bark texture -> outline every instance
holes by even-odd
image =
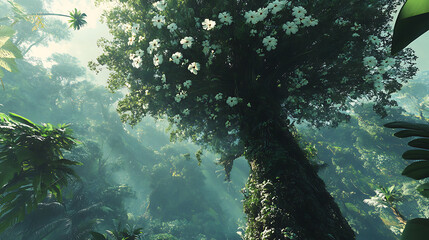
[[[280,126],[278,121],[267,120],[261,125],[251,130],[251,137],[247,143],[246,157],[251,167],[251,173],[244,191],[245,198],[244,209],[247,215],[248,223],[244,239],[273,240],[287,239],[310,240],[351,240],[355,239],[354,233],[341,213],[333,198],[327,191],[324,184],[290,132],[285,126]]]

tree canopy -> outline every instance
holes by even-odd
[[[283,0],[267,1],[223,1],[187,0],[135,1],[122,1],[103,15],[113,35],[113,41],[104,39],[99,43],[105,52],[90,66],[94,69],[104,65],[112,72],[109,79],[109,90],[116,91],[125,87],[129,90],[125,98],[119,102],[118,109],[123,121],[134,125],[147,115],[159,118],[166,116],[173,125],[172,138],[190,138],[200,144],[222,153],[236,145],[238,154],[243,153],[243,129],[257,127],[261,123],[258,115],[265,115],[270,112],[295,122],[306,122],[318,127],[325,126],[335,126],[341,121],[349,119],[347,110],[353,102],[364,99],[376,102],[373,109],[383,116],[387,115],[383,107],[397,104],[389,97],[416,73],[413,51],[408,48],[394,57],[390,56],[391,35],[389,22],[400,1],[287,1]]]

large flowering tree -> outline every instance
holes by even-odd
[[[393,57],[389,55],[390,32],[388,24],[393,11],[401,1],[359,0],[323,0],[315,1],[293,0],[244,1],[212,0],[164,0],[158,1],[122,0],[103,14],[113,36],[113,40],[100,40],[104,52],[91,67],[96,70],[104,64],[111,72],[108,84],[111,91],[127,88],[129,93],[117,105],[123,121],[135,125],[147,114],[158,118],[167,117],[171,124],[172,137],[178,139],[190,139],[206,148],[222,154],[220,161],[229,175],[234,160],[244,154],[252,169],[246,188],[244,209],[248,217],[247,229],[244,235],[245,239],[354,239],[354,235],[329,193],[289,131],[293,124],[304,122],[317,127],[333,126],[349,118],[347,109],[356,101],[369,100],[374,102],[374,110],[384,116],[384,106],[395,105],[389,96],[401,88],[402,83],[411,78],[415,72],[413,52],[408,49]]]

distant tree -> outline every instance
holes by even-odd
[[[389,97],[416,73],[413,50],[408,49],[391,58],[387,46],[391,43],[390,26],[393,12],[401,1],[330,1],[235,1],[177,0],[145,1],[128,0],[120,3],[103,14],[113,36],[113,40],[102,39],[100,43],[105,52],[90,67],[97,71],[101,65],[110,69],[109,90],[116,91],[125,87],[130,91],[118,104],[118,110],[123,121],[135,126],[146,114],[158,118],[167,117],[171,124],[171,139],[190,139],[208,149],[221,154],[220,162],[228,175],[236,158],[244,155],[252,168],[245,192],[244,210],[248,217],[245,239],[354,239],[354,235],[329,193],[291,134],[290,128],[295,123],[307,123],[317,127],[335,125],[350,118],[347,111],[354,102],[366,99],[374,102],[374,110],[382,116],[386,115],[385,107],[397,104]]]

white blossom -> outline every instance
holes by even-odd
[[[355,22],[351,28],[349,28],[353,31],[357,31],[361,29],[361,24],[359,24]]]
[[[268,36],[264,38],[263,41],[264,46],[267,48],[267,51],[270,51],[275,49],[277,44],[277,39],[273,38],[275,37]]]
[[[136,54],[132,53],[131,53],[129,57],[130,60],[133,60],[135,58]]]
[[[172,60],[175,64],[179,64],[181,59],[183,58],[183,57],[182,53],[178,52],[177,52],[173,54],[171,58],[172,58]]]
[[[299,7],[294,7],[292,10],[292,15],[297,18],[299,18],[304,17],[307,12],[306,9],[301,6],[297,6]]]
[[[183,110],[183,114],[186,116],[188,116],[190,114],[190,110],[187,108]]]
[[[183,83],[184,87],[188,88],[189,89],[192,84],[192,81],[190,80],[188,80]]]
[[[156,9],[160,11],[164,11],[166,7],[167,4],[166,4],[165,0],[162,0],[155,2],[152,4]]]
[[[144,55],[144,51],[140,49],[135,52],[136,55],[141,57],[142,56]]]
[[[380,44],[381,41],[380,40],[378,37],[374,35],[370,35],[369,37],[369,41],[372,43],[376,45]]]
[[[151,41],[150,40],[149,45],[147,49],[147,51],[150,55],[151,53],[152,55],[153,51],[159,50],[157,49],[161,46],[160,44],[160,39],[155,39]]]
[[[202,26],[204,30],[211,30],[215,27],[216,23],[215,21],[209,19],[205,19],[202,23]]]
[[[311,18],[310,21],[310,26],[314,26],[313,27],[319,24],[318,23],[319,21],[317,19]]]
[[[260,21],[263,21],[267,16],[269,11],[268,8],[260,8],[256,11],[258,23]]]
[[[139,42],[143,41],[145,39],[144,36],[139,36],[138,41]]]
[[[140,68],[142,64],[142,60],[140,56],[138,56],[134,58],[133,61],[132,66],[136,68]]]
[[[196,62],[191,62],[193,63],[189,64],[188,69],[190,72],[196,75],[197,75],[197,74],[200,69],[200,64]]]
[[[182,44],[182,47],[185,49],[190,48],[192,45],[194,40],[193,37],[191,37],[187,36],[189,37],[184,37],[184,38],[180,40],[180,44]]]
[[[228,97],[227,101],[225,102],[231,107],[232,107],[238,104],[238,98],[236,97]]]
[[[152,18],[152,20],[153,26],[157,27],[158,29],[162,29],[161,28],[165,23],[165,16],[159,15],[157,15]]]
[[[286,0],[276,0],[268,4],[267,9],[268,7],[269,11],[270,9],[272,14],[275,14],[280,11],[286,6],[287,2]]]
[[[225,122],[225,127],[228,128],[232,125],[231,124],[229,120]]]
[[[385,67],[393,66],[395,62],[395,59],[388,57],[390,58],[387,58],[381,61],[381,64]]]
[[[295,34],[298,30],[298,27],[296,23],[292,22],[289,22],[289,21],[284,24],[283,25],[282,27],[284,31],[285,31],[287,35]]]
[[[135,42],[135,36],[132,36],[128,38],[128,45],[133,45]]]
[[[227,12],[221,12],[223,13],[219,13],[218,17],[220,22],[225,24],[226,25],[230,25],[232,22],[232,16]]]
[[[245,15],[246,23],[249,23],[256,24],[259,20],[257,12],[255,11],[249,10],[251,11],[246,12]]]
[[[176,124],[180,123],[181,119],[182,119],[180,115],[179,116],[178,114],[174,116],[173,119],[174,123]]]
[[[167,28],[169,31],[173,33],[176,29],[177,30],[178,27],[177,26],[175,23],[172,23],[168,25]]]
[[[374,76],[374,80],[377,82],[381,82],[383,79],[383,78],[382,74],[375,74]]]
[[[221,100],[223,98],[223,94],[221,93],[217,93],[219,94],[215,95],[215,99],[217,100]]]
[[[363,60],[363,64],[368,67],[375,67],[377,65],[377,61],[375,57],[373,56],[367,56],[369,57],[365,57]]]
[[[304,27],[308,27],[311,26],[311,18],[310,16],[306,16],[301,20],[301,24],[302,23]]]
[[[153,58],[153,60],[154,66],[158,66],[162,64],[163,60],[163,56],[159,54],[156,54]]]
[[[166,83],[166,75],[164,74],[162,74],[161,78],[161,82],[164,83]]]
[[[137,34],[138,30],[139,30],[140,26],[138,23],[134,23],[132,27],[131,26],[131,30],[133,35]]]

